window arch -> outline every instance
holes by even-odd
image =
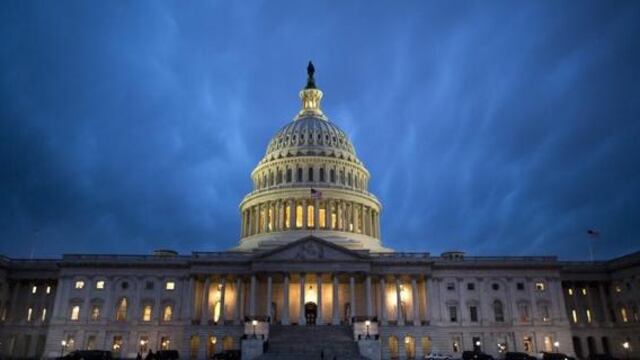
[[[504,311],[502,302],[498,300],[495,300],[493,304],[494,314],[494,318],[495,322],[504,322]]]
[[[128,302],[126,297],[122,297],[117,304],[116,313],[116,320],[121,321],[122,321],[126,320],[128,307]]]

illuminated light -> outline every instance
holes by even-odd
[[[104,289],[105,282],[104,280],[100,280],[96,282],[96,289],[100,290]]]
[[[165,285],[166,290],[173,291],[171,290],[175,290],[175,282],[171,281],[167,281],[169,282],[166,282],[166,287]]]
[[[553,345],[555,348],[559,348],[560,345],[559,341],[555,341],[554,343],[553,341]]]
[[[371,322],[368,320],[366,320],[365,323],[366,326],[370,326]]]
[[[211,337],[210,340],[211,343],[215,345],[217,342],[217,338],[215,337]]]
[[[257,326],[258,322],[257,320],[252,320],[252,324],[253,326]]]
[[[571,288],[568,289],[568,294],[571,295],[573,295],[573,289]]]
[[[475,344],[477,346],[481,346],[481,342],[480,341],[476,341]]]
[[[32,294],[36,294],[37,290],[37,286],[33,286],[32,289]]]
[[[629,350],[630,346],[629,341],[626,341],[622,343],[622,347],[626,350]]]
[[[65,347],[67,344],[66,340],[62,340],[61,342],[61,346]]]
[[[50,294],[51,292],[51,286],[47,286],[46,289],[46,294]]]

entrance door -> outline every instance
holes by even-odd
[[[315,325],[316,323],[317,311],[317,306],[314,302],[309,302],[305,304],[305,312],[306,324],[309,325]]]

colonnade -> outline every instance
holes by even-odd
[[[193,300],[190,305],[201,306],[201,323],[213,322],[208,290],[212,286],[217,286],[220,293],[220,319],[215,324],[222,325],[232,320],[235,324],[240,324],[246,319],[264,318],[272,321],[279,320],[282,325],[296,324],[306,325],[305,305],[310,302],[315,303],[317,307],[316,320],[317,325],[329,324],[338,325],[344,320],[350,322],[356,319],[372,319],[376,317],[383,326],[392,323],[405,326],[410,310],[412,325],[421,325],[423,320],[429,322],[430,316],[426,301],[431,279],[427,278],[379,275],[364,274],[348,273],[313,274],[299,273],[264,273],[259,280],[257,275],[241,276],[233,278],[235,305],[224,307],[225,296],[230,279],[226,276],[222,276],[215,280],[208,276],[201,280],[191,277],[189,290]],[[297,279],[299,288],[298,299],[298,314],[290,319],[292,306],[290,292],[293,274]],[[323,296],[317,294],[330,295],[331,307],[331,316],[326,317],[331,320],[325,322],[323,314]],[[356,284],[364,284],[364,309],[358,309],[356,290]],[[340,303],[339,286],[346,275],[348,291]],[[316,296],[310,299],[305,296],[306,285],[316,286]],[[411,292],[411,309],[405,309],[404,315],[402,309],[403,299]],[[279,319],[274,319],[272,303],[282,304]],[[281,282],[283,291],[277,294],[279,298],[274,297],[274,280]],[[266,286],[266,296],[258,296],[259,281]],[[198,321],[198,309],[190,309],[193,323]],[[199,295],[195,290],[197,281],[203,281],[203,290]],[[257,313],[258,301],[264,301],[264,313]],[[388,304],[396,304],[393,313],[387,311]],[[307,282],[307,275],[315,275],[315,282]],[[348,313],[343,317],[340,311],[347,304]],[[321,290],[326,286],[332,287],[331,292]],[[323,281],[326,275],[330,275],[330,282]],[[374,299],[374,289],[377,285],[377,299]],[[425,310],[422,317],[420,311],[421,305]],[[420,290],[424,291],[424,297],[420,297]],[[409,290],[403,294],[405,285]],[[201,301],[197,301],[196,296],[201,296]],[[388,286],[392,284],[392,290],[388,291]]]
[[[315,199],[286,199],[265,202],[245,208],[242,213],[242,227],[241,231],[242,237],[246,237],[258,234],[295,230],[319,229],[359,233],[376,238],[380,235],[379,211],[375,208],[351,201],[329,199],[325,200]]]

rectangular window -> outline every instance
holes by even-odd
[[[523,291],[525,287],[524,288],[524,283],[520,282],[519,282],[515,285],[517,286],[517,290],[519,291]]]
[[[309,182],[313,182],[314,180],[314,175],[313,168],[309,168],[308,171],[308,180]]]
[[[478,314],[477,307],[475,306],[470,306],[469,310],[470,312],[470,321],[473,322],[477,322],[478,320]]]
[[[535,286],[536,286],[536,290],[542,292],[546,291],[545,290],[545,284],[542,282],[537,282]]]
[[[322,206],[319,210],[318,219],[319,223],[319,227],[324,228],[326,228],[326,209],[323,207]]]
[[[577,311],[574,309],[573,308],[571,312],[572,314],[572,319],[574,323],[578,323]]]
[[[628,322],[628,317],[627,313],[626,308],[622,307],[620,309],[620,313],[622,321],[624,322]]]
[[[97,280],[95,284],[95,288],[98,290],[102,290],[104,289],[105,281],[103,280]]]
[[[50,294],[51,292],[51,286],[46,286],[46,294]]]
[[[526,336],[524,337],[523,338],[523,348],[524,352],[530,353],[534,351],[533,348],[533,342],[531,337]]]
[[[300,229],[303,225],[303,209],[302,205],[297,205],[296,208],[296,228]]]
[[[46,320],[47,309],[45,308],[42,309],[41,317],[41,321],[43,322],[47,321]]]
[[[581,291],[583,296],[586,296],[587,294],[587,290],[586,288],[582,288]]]
[[[173,281],[167,281],[165,287],[165,289],[170,291],[175,290],[175,282]]]
[[[292,169],[287,169],[286,172],[286,182],[288,183],[292,182]]]
[[[75,289],[83,289],[85,284],[84,285],[84,281],[80,280],[79,280],[75,282]]]
[[[592,322],[591,312],[590,309],[586,309],[586,314],[587,322],[590,323]]]
[[[449,310],[450,320],[452,322],[457,322],[457,310],[456,306],[449,306]]]
[[[461,351],[460,350],[461,342],[460,337],[453,337],[452,342],[452,351],[456,353]]]
[[[568,288],[568,290],[567,290],[569,295],[572,296],[573,294],[573,289],[572,288]]]
[[[27,310],[27,322],[30,322],[32,319],[33,312],[33,308],[31,307],[30,306]]]
[[[543,340],[544,346],[544,350],[547,352],[552,352],[553,350],[553,342],[551,336],[544,336],[544,342]]]
[[[312,228],[315,227],[314,210],[314,206],[312,205],[308,205],[307,208],[307,226],[308,228]]]
[[[78,305],[73,305],[71,311],[70,320],[75,321],[79,320],[80,306]]]
[[[542,317],[542,321],[547,322],[551,320],[550,317],[549,308],[547,304],[541,304],[540,307],[540,312]]]
[[[467,286],[467,290],[473,291],[474,289],[475,291],[475,284],[473,283],[468,283]]]
[[[170,348],[170,338],[168,337],[161,337],[161,341],[160,346],[161,344],[161,350],[169,350]]]
[[[114,336],[113,338],[112,347],[112,351],[115,353],[119,354],[122,350],[123,341],[122,336]]]
[[[87,338],[87,342],[86,349],[89,350],[95,350],[96,348],[96,336],[94,335],[89,335]]]
[[[153,290],[154,288],[154,282],[152,281],[147,281],[145,284],[145,289],[148,290]]]
[[[286,229],[290,229],[291,228],[291,224],[290,220],[291,216],[291,207],[290,205],[286,205],[285,210],[285,218],[284,220]]]
[[[454,291],[455,289],[455,284],[453,282],[449,282],[448,284],[447,282],[446,289],[449,291]]]
[[[32,288],[32,294],[36,294],[37,292],[37,286],[34,285]]]

